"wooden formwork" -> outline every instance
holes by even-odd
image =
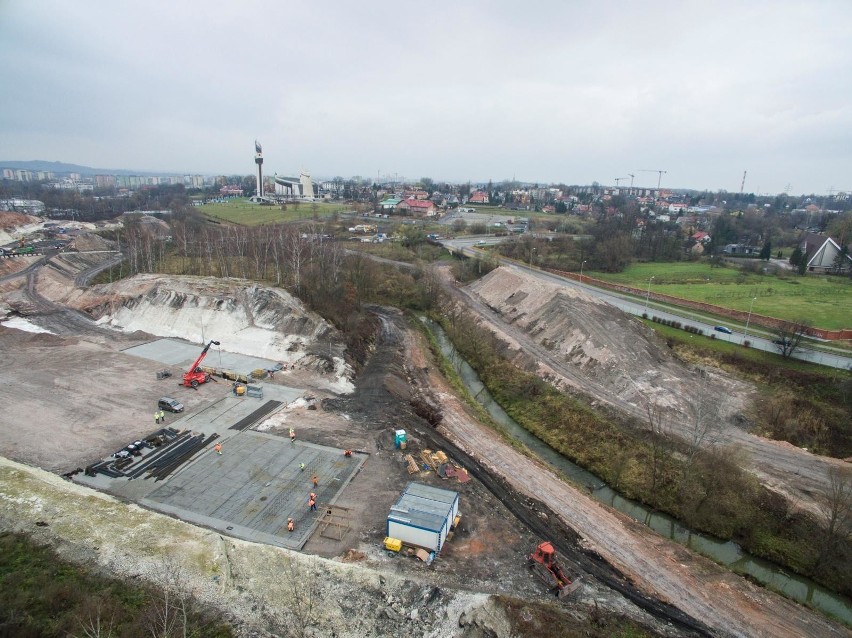
[[[320,536],[338,541],[342,540],[350,528],[350,508],[334,505],[325,506],[325,513],[319,523],[319,530]]]

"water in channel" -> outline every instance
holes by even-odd
[[[570,461],[514,421],[494,400],[476,373],[455,349],[449,337],[437,323],[425,317],[419,317],[435,338],[443,354],[454,367],[468,390],[487,411],[493,420],[505,428],[511,436],[525,444],[530,451],[577,484],[587,486],[594,498],[622,512],[651,528],[658,533],[716,561],[739,573],[747,574],[759,582],[799,602],[806,603],[852,625],[852,608],[846,598],[832,592],[804,577],[786,573],[778,566],[768,561],[749,555],[737,544],[731,541],[724,541],[690,530],[670,516],[653,511],[642,504],[620,496],[598,477]]]

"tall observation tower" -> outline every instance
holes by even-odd
[[[262,166],[263,163],[262,148],[259,142],[255,139],[255,148],[256,152],[255,157],[255,161],[257,168],[257,196],[259,202],[262,199],[263,195]]]

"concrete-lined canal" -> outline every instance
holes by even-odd
[[[788,573],[773,563],[750,555],[733,541],[724,541],[689,529],[670,516],[654,511],[640,503],[620,496],[598,477],[575,464],[515,422],[492,397],[474,370],[455,349],[449,337],[438,324],[424,317],[420,317],[436,340],[444,357],[452,364],[468,390],[490,415],[493,420],[504,428],[511,436],[524,444],[531,452],[575,483],[586,487],[595,499],[620,511],[651,528],[658,533],[718,562],[739,573],[746,574],[758,582],[782,593],[792,599],[811,606],[852,625],[852,607],[849,600],[803,577]]]

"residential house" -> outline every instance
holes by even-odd
[[[474,204],[489,204],[489,195],[485,191],[477,190],[470,194],[470,196],[467,203]]]
[[[398,206],[403,200],[398,198],[392,197],[383,200],[379,202],[378,206],[380,210],[385,211],[391,211],[396,210]]]
[[[407,199],[413,198],[417,200],[425,200],[429,198],[429,195],[427,191],[420,189],[413,190],[408,190],[404,191],[404,198]]]
[[[445,194],[435,191],[429,199],[439,208],[446,207],[447,203],[447,198]]]
[[[743,244],[729,244],[724,247],[722,252],[727,255],[748,256],[759,254],[760,248]]]
[[[692,234],[691,238],[697,242],[704,244],[710,243],[711,237],[707,232],[699,231]]]
[[[404,215],[408,215],[428,217],[432,217],[437,214],[437,210],[433,202],[426,200],[419,200],[414,198],[410,198],[400,202],[396,208],[397,212]]]
[[[835,271],[835,261],[842,251],[841,246],[832,237],[809,233],[803,239],[799,247],[808,260],[806,266],[807,271],[824,273]],[[847,247],[846,263],[843,270],[852,269],[852,258],[849,254],[852,244]]]

